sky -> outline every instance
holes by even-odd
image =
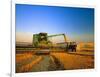
[[[74,41],[81,42],[93,42],[94,40],[94,9],[92,8],[84,8],[70,7],[66,7],[52,6],[36,5],[19,4],[16,4],[16,15],[15,13],[16,17],[15,15],[16,20],[15,18],[16,24],[16,41],[19,42],[32,42],[32,35],[35,34],[42,32],[45,32],[51,35],[56,34],[60,34],[65,33],[67,38]]]

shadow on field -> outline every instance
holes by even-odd
[[[52,59],[51,61],[50,59],[50,64],[48,68],[48,72],[49,71],[61,70],[65,70],[64,65],[53,55],[51,55]]]

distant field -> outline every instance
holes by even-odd
[[[84,50],[87,51],[94,51],[94,43],[79,43],[77,46],[77,50],[84,51]]]

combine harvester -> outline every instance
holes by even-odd
[[[34,34],[33,37],[33,44],[32,42],[34,49],[35,47],[38,51],[35,52],[41,54],[41,53],[45,54],[43,53],[47,54],[51,53],[50,52],[53,48],[58,49],[62,49],[66,51],[72,50],[70,51],[76,51],[76,46],[77,48],[76,42],[68,42],[66,38],[65,34],[61,34],[49,35],[49,37],[47,33],[40,33],[38,34]],[[55,44],[51,41],[50,42],[49,38],[56,37],[57,36],[63,36],[64,38],[64,42]],[[55,51],[57,51],[56,49]]]

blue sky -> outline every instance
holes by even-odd
[[[93,42],[94,40],[94,10],[93,8],[79,8],[65,7],[51,6],[35,5],[18,4],[16,4],[16,34],[18,33],[22,33],[22,37],[23,35],[24,33],[37,34],[35,33],[43,32],[47,32],[49,34],[58,34],[65,33],[67,37],[68,36],[71,39],[76,41],[80,41]],[[20,36],[16,36],[18,37],[22,38]],[[30,38],[32,37],[31,35]]]

